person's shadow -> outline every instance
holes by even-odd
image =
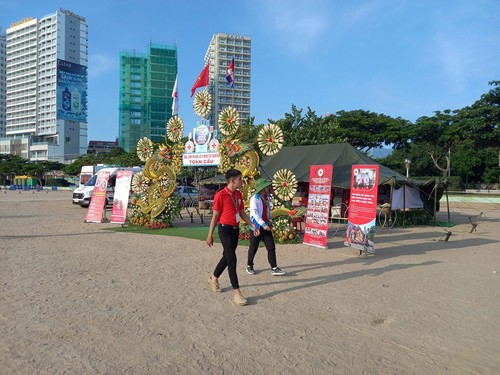
[[[285,277],[277,281],[245,285],[245,287],[272,285],[276,285],[276,290],[264,294],[247,297],[249,303],[255,303],[259,300],[269,298],[280,294],[302,289],[320,286],[356,277],[360,277],[368,275],[373,276],[378,276],[387,272],[401,270],[413,267],[426,266],[441,263],[437,261],[427,261],[427,262],[412,264],[398,264],[390,265],[373,269],[366,269],[338,274],[332,274],[308,278],[302,278],[298,279]],[[287,267],[290,269],[302,267],[289,273],[288,275],[300,274],[309,270],[321,268],[327,268],[340,265],[338,261],[325,263],[308,264],[297,266]]]

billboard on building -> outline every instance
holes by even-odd
[[[57,119],[70,120],[80,122],[86,122],[87,114],[87,67],[85,66],[59,59],[57,59]]]

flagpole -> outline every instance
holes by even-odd
[[[234,98],[234,94],[236,83],[235,76],[235,72],[236,70],[234,66],[233,71],[233,73],[234,81],[232,89],[232,104],[233,108],[237,108],[235,107]],[[235,58],[235,56],[233,56],[233,61]]]

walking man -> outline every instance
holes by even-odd
[[[271,275],[280,276],[286,274],[286,271],[280,269],[277,265],[275,244],[272,231],[272,225],[269,196],[271,188],[271,182],[261,178],[256,183],[256,188],[255,193],[250,200],[250,219],[260,231],[250,231],[250,244],[248,252],[248,256],[246,272],[251,275],[255,275],[254,266],[254,258],[258,249],[261,238],[267,250],[268,256],[268,261],[271,267]]]
[[[210,247],[214,244],[213,233],[216,226],[218,223],[218,232],[223,248],[223,254],[208,282],[213,292],[221,292],[218,279],[227,267],[234,294],[233,300],[235,304],[242,306],[247,304],[247,300],[241,294],[236,270],[237,266],[236,248],[238,244],[239,228],[240,217],[258,234],[259,230],[250,220],[245,211],[241,192],[239,190],[242,186],[242,174],[239,170],[233,169],[229,169],[225,174],[227,182],[227,186],[215,194],[213,206],[213,215],[206,240],[207,245]]]

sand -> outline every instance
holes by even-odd
[[[246,246],[238,247],[240,289],[251,304],[243,307],[233,305],[227,272],[220,279],[223,293],[212,293],[205,283],[222,252],[220,243],[209,249],[204,242],[176,237],[112,232],[103,230],[117,224],[84,222],[86,210],[71,204],[71,192],[14,192],[1,190],[0,195],[0,374],[496,374],[500,373],[500,204],[473,204],[451,203],[452,219],[460,224],[450,228],[452,234],[448,241],[440,241],[449,229],[427,226],[380,231],[376,240],[376,255],[361,260],[355,250],[343,246],[341,237],[332,237],[326,250],[301,245],[277,245],[278,264],[289,273],[279,278],[270,274],[265,249],[257,253],[254,277],[245,273]],[[484,215],[475,232],[469,233],[468,218],[482,211]],[[440,220],[446,220],[446,213],[439,213]]]

